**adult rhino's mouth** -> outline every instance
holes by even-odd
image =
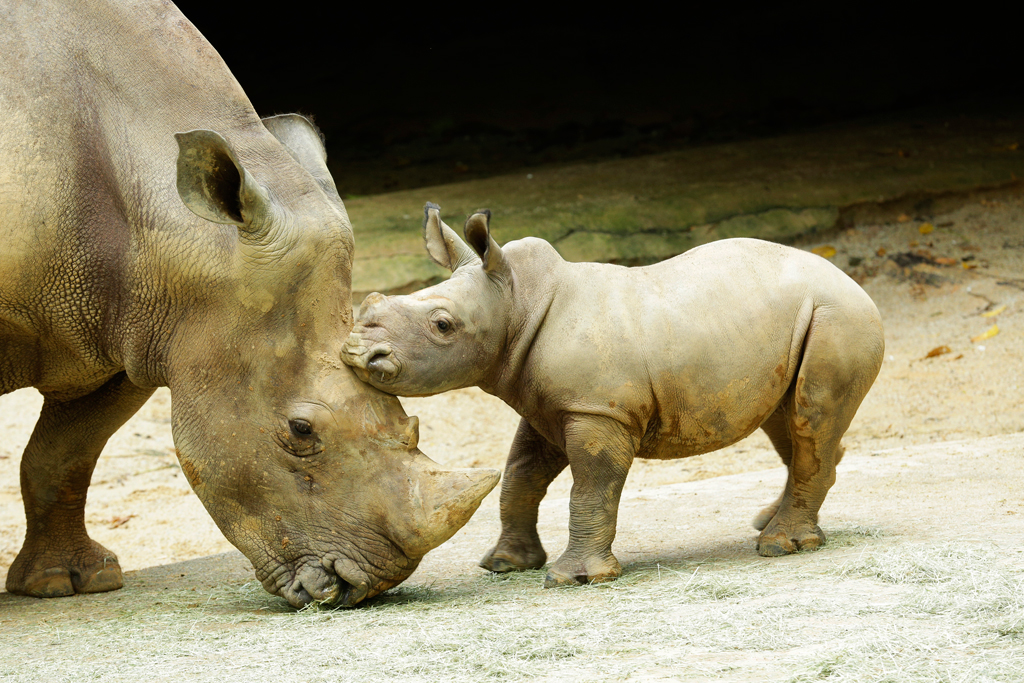
[[[374,577],[362,570],[353,560],[338,554],[330,553],[318,560],[311,556],[293,571],[288,564],[280,565],[261,581],[267,592],[284,597],[294,608],[301,608],[314,602],[327,606],[350,607],[402,582],[411,574],[418,562],[414,562],[411,568],[400,570],[391,578]]]

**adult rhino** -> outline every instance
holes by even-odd
[[[261,120],[217,53],[171,3],[158,0],[5,2],[0,10],[0,336],[0,391],[35,386],[46,400],[23,457],[20,476],[28,525],[24,545],[10,568],[5,586],[13,593],[45,597],[119,589],[123,579],[115,556],[86,535],[84,509],[91,473],[105,441],[162,385],[171,388],[173,436],[183,472],[227,538],[251,560],[264,587],[298,607],[316,599],[351,605],[405,580],[425,553],[448,538],[465,522],[497,480],[497,471],[443,471],[417,449],[417,419],[406,417],[398,401],[361,383],[337,359],[351,324],[350,269],[353,244],[349,220],[327,169],[319,133],[302,117],[290,115]]]

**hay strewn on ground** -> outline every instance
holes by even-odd
[[[256,582],[218,587],[202,594],[178,589],[161,601],[82,628],[63,630],[59,621],[43,624],[30,635],[18,628],[20,662],[5,656],[0,673],[11,682],[106,680],[189,681],[354,680],[642,680],[1017,681],[1024,666],[1024,559],[984,545],[964,549],[956,544],[901,544],[862,527],[833,533],[845,550],[808,556],[796,566],[751,559],[714,560],[631,567],[628,575],[614,584],[541,592],[541,571],[499,577],[480,574],[456,590],[414,585],[397,589],[360,610],[291,612],[277,604],[268,609],[266,596]]]

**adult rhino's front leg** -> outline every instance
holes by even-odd
[[[55,597],[119,589],[122,585],[121,570],[115,555],[89,537],[85,528],[84,513],[87,491],[96,462],[108,438],[144,404],[154,390],[136,387],[121,372],[92,393],[70,401],[62,401],[46,398],[38,421],[22,458],[21,471],[22,490],[27,522],[26,539],[7,576],[6,587],[9,592],[37,597]]]
[[[566,450],[574,482],[571,492],[568,546],[559,559],[549,568],[544,585],[550,587],[610,581],[621,576],[621,566],[610,550],[616,532],[617,514],[621,492],[637,447],[621,424],[608,418],[576,417],[566,430]]]
[[[537,533],[538,508],[550,484],[568,464],[566,454],[549,442],[522,418],[513,442],[504,472],[500,497],[501,535],[495,547],[490,550],[480,562],[480,566],[491,571],[500,572],[541,568],[548,558]]]

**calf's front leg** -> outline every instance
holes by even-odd
[[[538,507],[550,484],[568,463],[565,453],[548,441],[522,419],[514,439],[504,472],[500,497],[501,534],[497,544],[481,559],[480,566],[491,571],[500,572],[541,568],[547,557],[537,533]]]
[[[616,531],[617,513],[621,491],[638,446],[619,422],[606,418],[586,416],[572,418],[566,429],[566,452],[574,481],[570,501],[569,540],[566,550],[549,569],[544,582],[545,588],[610,581],[621,575],[621,566],[610,550]]]

